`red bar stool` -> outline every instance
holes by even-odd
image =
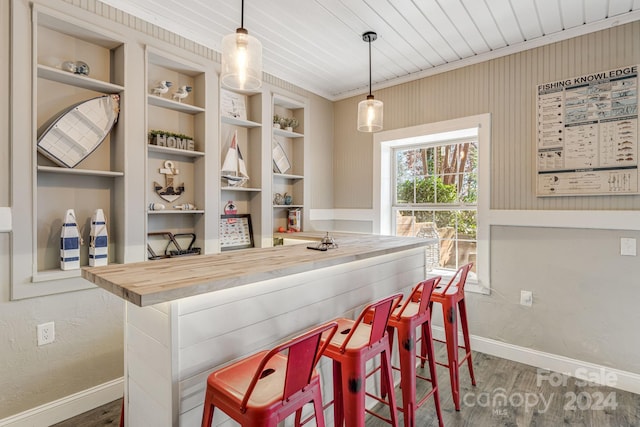
[[[442,304],[448,359],[448,363],[435,362],[449,369],[452,393],[456,411],[460,411],[459,367],[467,360],[472,385],[476,385],[473,369],[466,309],[464,298],[464,288],[468,274],[474,263],[469,263],[459,268],[446,286],[439,285],[434,289],[430,301]],[[458,346],[457,312],[459,310],[465,346]],[[465,356],[460,360],[457,348],[465,349]],[[421,355],[425,358],[427,349],[423,340],[422,351]]]
[[[389,393],[388,402],[366,392],[366,363],[376,356],[381,355],[381,381],[385,389],[393,390],[393,380],[390,359],[390,348],[386,330],[390,314],[397,306],[403,294],[395,294],[371,304],[364,308],[356,320],[341,318],[335,320],[338,324],[338,331],[329,342],[323,356],[333,359],[334,422],[336,426],[342,426],[344,422],[347,427],[365,427],[365,413],[369,413],[397,427],[396,401],[393,393]],[[365,395],[372,397],[381,402],[388,404],[390,409],[390,420],[366,409],[365,404]],[[365,316],[370,317],[371,322],[365,321]]]
[[[393,347],[394,331],[398,330],[398,351],[400,362],[401,384],[403,403],[402,410],[404,414],[404,427],[412,427],[416,426],[415,415],[416,410],[425,403],[428,398],[433,395],[437,415],[440,427],[444,426],[441,412],[431,329],[431,316],[433,303],[430,299],[434,288],[439,284],[442,277],[438,276],[421,282],[414,287],[409,297],[391,315],[387,327],[391,349]],[[416,374],[416,328],[422,325],[422,343],[426,351],[426,355],[429,365],[430,379]],[[416,403],[416,378],[431,382],[431,390]]]
[[[305,333],[278,346],[269,351],[262,351],[211,373],[208,378],[203,411],[202,426],[210,427],[213,417],[214,408],[218,408],[244,427],[253,426],[274,426],[295,412],[297,425],[303,406],[313,401],[317,427],[325,427],[319,376],[315,369],[317,362],[339,326],[336,322],[330,322]]]

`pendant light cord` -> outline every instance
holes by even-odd
[[[371,91],[372,83],[372,75],[371,56],[371,41],[370,37],[368,41],[369,47],[369,83],[370,89],[369,96],[373,95],[372,94],[372,89]]]
[[[244,28],[244,0],[242,0],[241,3],[241,28]]]

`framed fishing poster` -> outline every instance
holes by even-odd
[[[226,214],[221,216],[219,226],[221,251],[224,251],[254,247],[253,233],[250,214]]]
[[[537,196],[617,195],[639,194],[638,153],[638,65],[634,65],[537,85]]]

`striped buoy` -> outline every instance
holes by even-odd
[[[102,209],[96,209],[91,219],[90,239],[89,248],[89,266],[103,266],[108,264],[108,236],[105,217]]]
[[[68,209],[66,212],[64,222],[62,226],[60,244],[60,268],[63,270],[71,270],[80,268],[80,236],[76,221],[75,213],[73,209]]]

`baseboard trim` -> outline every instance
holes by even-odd
[[[588,380],[640,395],[640,374],[624,371],[566,357],[531,349],[486,338],[472,335],[471,340],[472,348],[476,351],[544,369],[549,371],[563,373],[584,380]],[[70,418],[122,397],[124,381],[122,377],[66,397],[0,420],[0,427],[45,427]],[[444,339],[444,329],[439,326],[433,326],[434,338]]]
[[[543,369],[564,374],[603,385],[608,385],[618,389],[634,393],[640,395],[640,374],[620,370],[558,355],[535,350],[482,337],[471,335],[471,347],[475,351],[522,363]],[[444,329],[439,326],[432,326],[434,338],[444,339]],[[459,339],[462,343],[462,334]]]
[[[28,410],[18,414],[0,420],[0,427],[46,427],[70,418],[115,400],[123,396],[123,390],[124,380],[122,377],[85,390]]]

